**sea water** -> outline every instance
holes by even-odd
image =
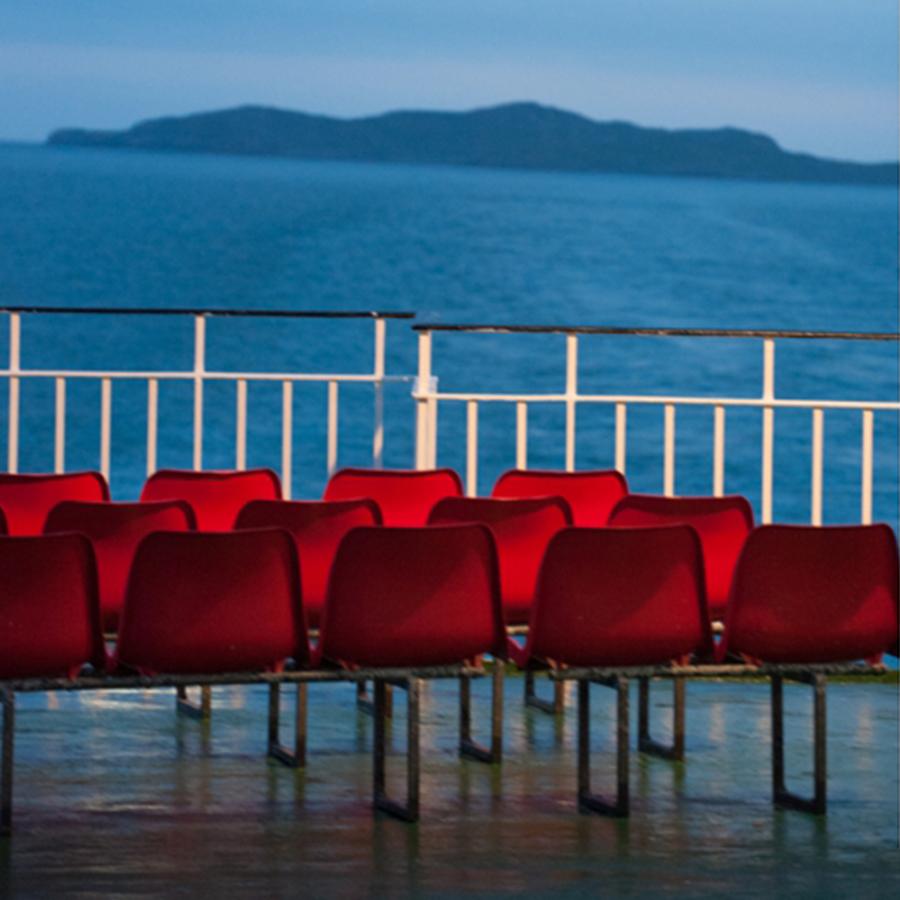
[[[0,305],[410,310],[419,322],[896,331],[898,323],[897,191],[891,188],[343,163],[0,145]],[[581,392],[759,397],[763,348],[760,340],[584,337],[578,350]],[[29,316],[23,323],[22,366],[43,368],[190,369],[194,357],[191,319]],[[212,319],[208,324],[207,369],[289,371],[372,371],[372,327],[370,322]],[[559,335],[436,335],[433,366],[442,391],[562,391],[565,383],[565,339]],[[897,400],[897,343],[781,341],[777,345],[776,396],[801,398]],[[861,414],[839,410],[825,415],[824,521],[860,520]],[[775,520],[810,521],[811,413],[804,410],[775,414]],[[146,469],[146,383],[115,383],[113,397],[112,488],[118,500],[136,496]],[[295,390],[293,496],[318,497],[325,480],[325,387],[313,384]],[[709,493],[712,488],[712,410],[679,409],[676,427],[676,493]],[[745,493],[760,510],[760,411],[735,409],[727,414],[725,491]],[[629,407],[627,473],[633,490],[662,490],[662,407]],[[70,381],[67,388],[66,467],[97,468],[99,457],[99,384]],[[53,383],[23,383],[20,470],[45,471],[53,466]],[[191,466],[193,395],[189,382],[161,386],[159,466]],[[515,406],[482,404],[479,422],[479,489],[487,493],[497,474],[515,463]],[[250,385],[247,462],[279,467],[281,445],[281,385]],[[338,464],[371,464],[372,388],[362,384],[341,388]],[[235,465],[234,384],[207,384],[204,401],[204,466]],[[876,414],[874,518],[897,522],[897,414]],[[614,464],[614,412],[609,406],[579,406],[576,466],[608,467]],[[564,411],[558,403],[529,407],[528,465],[558,467],[564,464]],[[386,387],[385,465],[411,465],[414,434],[409,382]],[[465,468],[465,405],[446,403],[440,409],[438,462]],[[388,372],[415,373],[416,340],[407,321],[388,326]],[[6,430],[6,391],[0,397],[0,429]],[[0,360],[7,355],[7,329],[1,328]]]

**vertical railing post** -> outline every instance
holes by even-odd
[[[158,380],[152,377],[148,382],[147,419],[146,473],[148,478],[157,470],[157,438],[158,416]]]
[[[54,472],[58,474],[65,472],[65,437],[66,415],[66,379],[58,376],[55,380],[55,408],[54,463]]]
[[[281,466],[281,476],[283,496],[284,500],[290,500],[292,496],[292,452],[293,430],[293,382],[284,380],[282,388],[282,443]]]
[[[109,483],[110,477],[111,439],[111,417],[112,383],[111,378],[101,378],[100,455],[100,472]]]
[[[331,379],[328,383],[327,394],[327,472],[329,479],[337,467],[338,449],[339,407],[338,403],[339,393],[339,386],[337,381]]]
[[[627,405],[624,403],[616,403],[615,410],[615,467],[618,472],[624,476],[626,472],[627,428]]]
[[[573,471],[575,467],[576,405],[577,400],[578,340],[577,334],[569,333],[566,337],[566,427],[565,450],[565,465],[566,471]]]
[[[383,464],[384,426],[384,387],[386,332],[386,320],[377,317],[374,322],[374,364],[373,368],[374,408],[373,436],[372,445],[372,460],[374,468],[381,468]]]
[[[774,439],[774,407],[764,406],[762,416],[762,470],[761,474],[762,524],[771,524],[773,512],[773,461]],[[773,338],[765,338],[763,342],[763,386],[762,397],[763,401],[775,399],[775,343]]]
[[[713,481],[713,496],[720,497],[724,495],[725,477],[725,426],[726,422],[724,406],[718,405],[714,407],[714,428]]]
[[[664,471],[663,484],[665,496],[672,497],[675,493],[675,442],[676,410],[674,404],[666,404],[664,408]]]
[[[471,400],[466,403],[467,413],[466,452],[466,494],[470,497],[477,497],[478,487],[478,402]]]
[[[522,470],[527,469],[528,421],[528,406],[526,402],[520,401],[516,403],[516,468]]]
[[[815,408],[812,414],[811,492],[811,524],[817,526],[822,525],[823,469],[824,443],[824,410],[820,408]]]
[[[418,374],[416,384],[416,432],[415,465],[417,469],[424,469],[428,468],[431,453],[428,445],[430,433],[429,420],[429,399],[431,379],[432,334],[427,331],[421,331],[418,337]]]
[[[865,409],[862,413],[861,481],[861,524],[872,524],[873,461],[874,429],[874,415],[872,409]]]
[[[18,469],[19,423],[20,380],[16,373],[20,372],[21,354],[21,321],[19,313],[14,312],[9,314],[9,369],[10,373],[8,389],[8,457],[7,468],[9,473],[16,473]]]
[[[193,426],[193,470],[202,470],[203,442],[203,394],[205,365],[206,319],[204,315],[195,315],[194,320],[195,331],[194,350],[194,403]]]
[[[235,437],[235,468],[240,471],[246,470],[247,409],[247,379],[238,379],[236,383],[236,414]]]

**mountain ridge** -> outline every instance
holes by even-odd
[[[580,114],[528,101],[522,101],[460,112],[397,110],[360,118],[339,118],[254,104],[219,110],[144,120],[124,130],[57,129],[48,136],[47,143],[56,146],[87,146],[166,151],[286,157],[290,158],[416,164],[434,164],[578,172],[586,172],[866,184],[898,184],[898,163],[856,163],[783,150],[771,136],[730,126],[712,129],[669,129],[641,126],[623,120],[597,121]]]

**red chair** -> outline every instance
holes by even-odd
[[[561,496],[568,502],[572,512],[574,526],[598,527],[606,525],[610,511],[620,499],[628,493],[626,478],[616,470],[601,470],[569,472],[554,470],[510,470],[501,475],[494,486],[492,496],[498,498],[515,498],[545,496]]]
[[[92,502],[107,502],[110,498],[109,488],[103,476],[96,471],[59,474],[0,474],[0,506],[5,514],[8,533],[14,535],[38,535],[42,533],[47,515],[56,504],[65,500],[76,500]]]
[[[380,508],[384,524],[390,526],[424,526],[434,504],[445,497],[463,496],[462,482],[456,472],[449,468],[429,470],[402,470],[346,468],[334,473],[326,487],[322,498],[328,501],[365,498],[373,499]]]
[[[2,508],[0,508],[0,535],[8,535],[8,528],[6,518]]]
[[[209,674],[261,670],[280,670],[288,657],[302,665],[308,661],[308,645],[301,603],[296,550],[290,535],[278,528],[227,533],[156,532],[145,537],[137,549],[127,587],[115,657],[117,668],[148,674],[166,673]]]
[[[232,529],[238,513],[248,501],[260,499],[273,500],[281,499],[282,494],[279,478],[272,469],[263,468],[243,471],[215,471],[159,470],[147,479],[140,497],[141,502],[171,500],[182,500],[188,502],[195,512],[198,528],[202,531],[227,531]]]
[[[196,526],[194,514],[190,506],[183,501],[168,501],[149,503],[95,503],[76,501],[63,501],[50,511],[44,529],[45,533],[64,532],[80,532],[91,540],[97,560],[102,625],[106,632],[117,631],[128,576],[137,546],[146,535],[155,531],[177,531],[194,530]]]
[[[436,504],[428,519],[430,525],[441,524],[482,523],[491,528],[496,541],[499,561],[502,603],[504,618],[508,625],[522,625],[528,623],[534,598],[539,568],[548,544],[558,531],[572,524],[572,514],[566,501],[558,497],[544,497],[529,499],[505,499],[453,497],[443,499]]]
[[[737,566],[725,620],[725,632],[717,653],[722,660],[730,651],[772,663],[824,663],[856,660],[884,653],[898,640],[898,557],[896,539],[888,525],[824,527],[769,525],[757,528],[748,538]]]
[[[628,816],[628,667],[659,666],[689,654],[711,652],[711,633],[706,609],[700,541],[689,525],[638,529],[565,529],[552,538],[541,568],[526,646],[510,648],[514,660],[524,669],[543,666],[584,667],[589,671],[575,678],[578,682],[578,769],[579,775],[578,802],[582,808],[616,816]],[[590,793],[589,685],[593,679],[615,688],[618,694],[617,793],[614,803]],[[664,749],[651,740],[646,726],[647,706],[642,694],[640,749],[677,759],[683,757],[684,709],[683,679],[675,678],[675,746]],[[590,674],[591,669],[626,669],[625,673]]]
[[[697,531],[703,550],[707,598],[712,619],[721,620],[724,616],[735,565],[748,535],[754,527],[753,509],[743,496],[707,497],[667,497],[655,495],[630,494],[618,502],[610,515],[609,522],[610,527],[638,527],[683,524],[691,525]]]
[[[273,527],[282,528],[290,532],[298,549],[303,605],[309,625],[315,628],[319,626],[332,564],[341,541],[348,531],[359,526],[381,525],[381,514],[376,504],[370,500],[330,501],[282,501],[256,500],[249,503],[240,511],[234,529]]]
[[[720,661],[732,653],[783,666],[771,674],[773,803],[778,806],[821,815],[827,811],[826,757],[826,674],[814,666],[877,657],[896,643],[898,631],[898,553],[895,535],[887,525],[822,527],[769,525],[757,529],[749,536],[737,565],[726,615],[724,637],[717,649]],[[785,788],[783,680],[800,680],[813,686],[814,796],[801,797]]]
[[[90,543],[87,538],[76,534],[32,537],[0,537],[0,679],[47,677],[75,677],[84,664],[89,663],[98,671],[104,668],[105,652],[100,623],[96,567]]]

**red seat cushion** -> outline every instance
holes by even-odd
[[[491,496],[499,498],[550,496],[563,497],[569,504],[573,518],[573,524],[577,526],[596,527],[606,525],[609,514],[619,499],[628,493],[626,478],[616,470],[590,470],[570,472],[554,470],[510,470],[501,475],[494,487]]]
[[[289,534],[277,528],[223,533],[157,532],[146,536],[137,549],[126,592],[116,656],[118,666],[146,673],[217,673],[280,668],[289,656],[302,665],[308,658],[308,648],[301,604],[296,549]]]
[[[369,500],[335,501],[273,501],[260,500],[250,502],[241,511],[235,524],[235,529],[270,527],[280,527],[291,533],[297,547],[304,609],[310,626],[319,626],[333,560],[343,537],[354,527],[380,524],[381,518],[377,505]]]
[[[59,474],[0,474],[0,505],[5,515],[8,533],[14,535],[41,535],[47,515],[56,504],[64,500],[75,500],[101,502],[109,500],[109,488],[103,476],[96,471]]]
[[[898,578],[897,543],[888,525],[822,527],[770,525],[757,528],[748,538],[737,566],[718,655],[723,659],[728,651],[775,663],[817,663],[849,661],[878,655],[896,643],[898,631]]]
[[[281,484],[275,471],[263,468],[243,471],[213,471],[159,470],[146,481],[140,497],[141,501],[183,500],[190,504],[196,516],[198,530],[206,531],[226,531],[232,529],[239,510],[250,501],[257,499],[281,499]]]
[[[101,670],[106,659],[100,624],[96,569],[91,545],[87,538],[76,534],[33,537],[0,537],[0,679],[39,677],[73,677],[86,662]]]
[[[436,504],[429,518],[429,524],[445,524],[481,522],[490,528],[496,540],[499,562],[503,611],[506,624],[527,624],[533,602],[538,573],[544,553],[550,540],[559,530],[572,524],[572,516],[566,501],[556,496],[528,499],[458,498],[447,498]]]
[[[193,530],[195,526],[194,515],[189,505],[183,501],[166,501],[155,503],[92,503],[76,501],[64,501],[52,509],[45,524],[45,533],[60,532],[80,532],[91,540],[97,560],[102,625],[105,631],[116,631],[123,604],[127,579],[137,546],[146,535],[155,531]]]
[[[490,531],[481,524],[424,528],[357,528],[350,532],[340,545],[332,570],[316,659],[355,666],[400,667],[456,664],[489,652],[505,658],[505,635],[501,615],[496,551]]]
[[[329,481],[323,495],[324,500],[340,500],[366,498],[374,500],[378,504],[385,526],[424,526],[434,503],[445,497],[463,495],[462,484],[456,472],[451,469],[418,470],[402,470],[345,468],[335,473]]]
[[[609,522],[610,526],[640,527],[673,524],[689,524],[697,531],[703,551],[708,604],[712,618],[719,619],[724,617],[735,566],[746,539],[755,524],[751,504],[743,496],[705,497],[667,497],[655,495],[631,494],[621,500],[612,511]]]

